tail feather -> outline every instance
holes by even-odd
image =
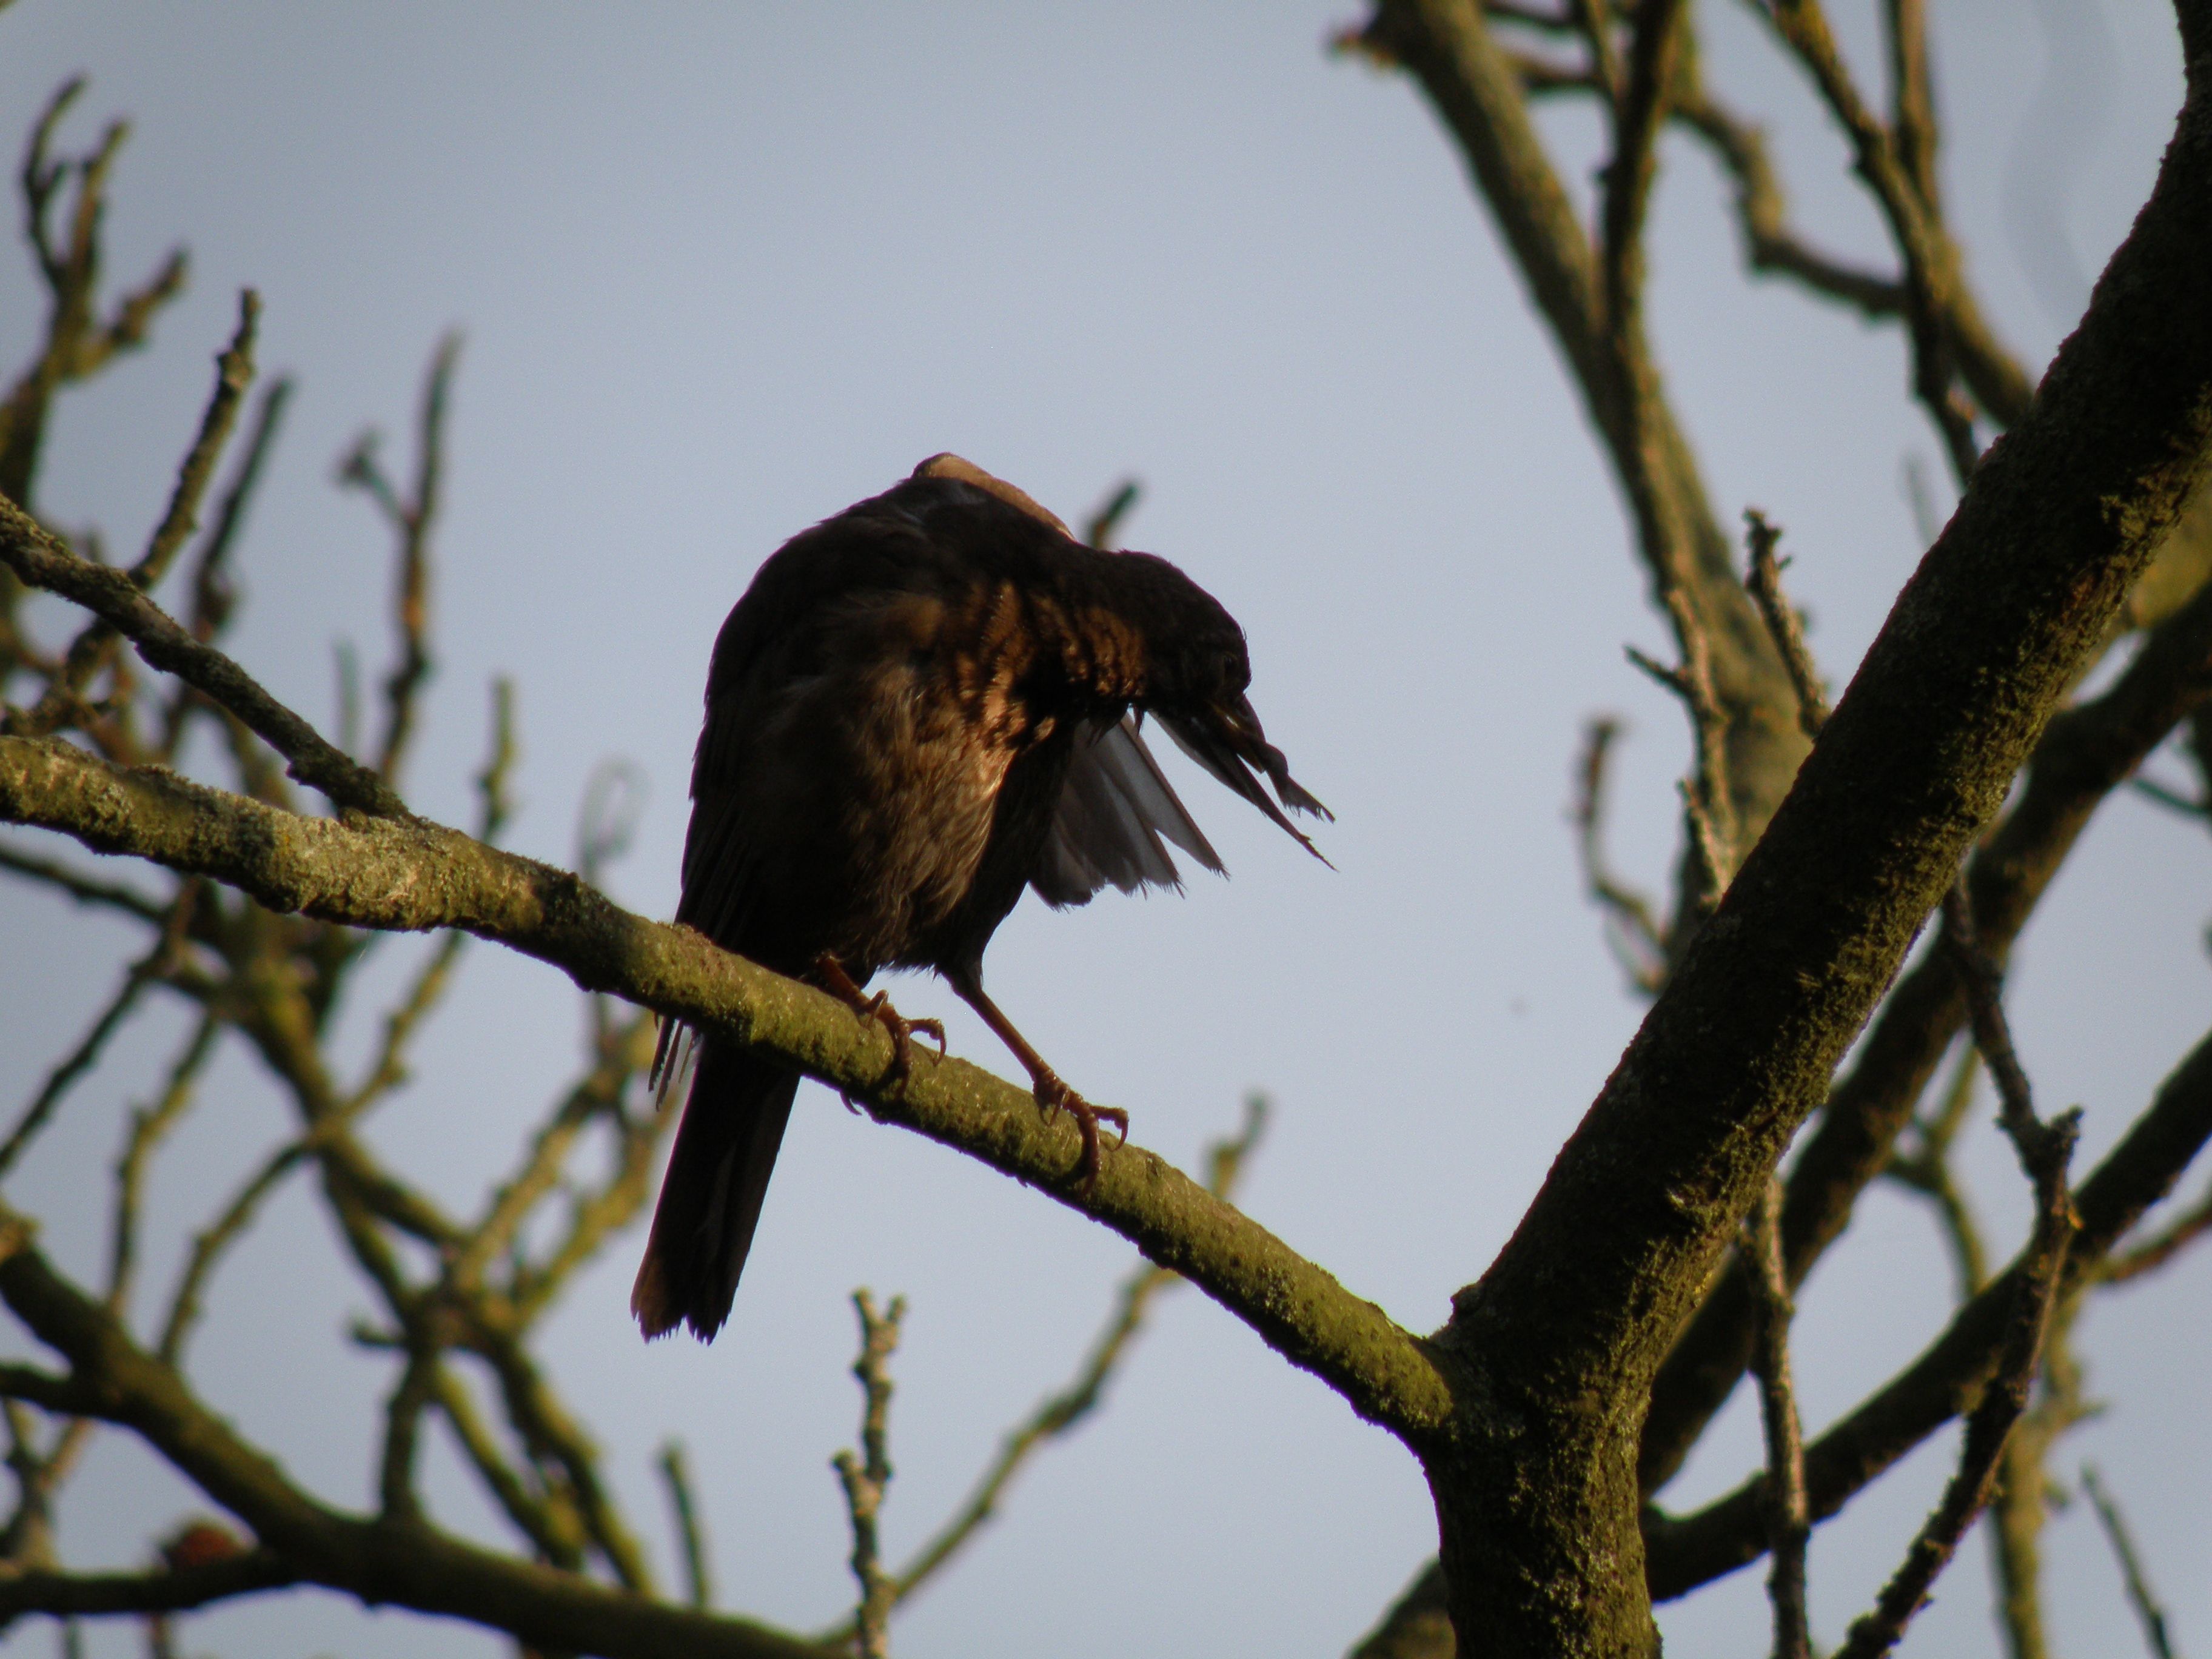
[[[726,1320],[754,1234],[799,1078],[797,1073],[712,1038],[701,1042],[683,1115],[631,1298],[631,1309],[648,1340],[687,1322],[701,1340],[711,1340]]]

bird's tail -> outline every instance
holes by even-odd
[[[728,1316],[799,1079],[798,1073],[711,1036],[702,1040],[630,1306],[648,1340],[686,1322],[701,1340],[711,1340]]]

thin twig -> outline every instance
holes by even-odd
[[[118,570],[90,563],[59,544],[13,501],[0,495],[0,557],[27,585],[51,591],[101,615],[132,641],[149,665],[182,678],[235,714],[289,762],[291,775],[324,792],[337,803],[381,817],[408,817],[404,803],[387,784],[330,744],[307,721],[275,699],[228,656],[194,638]]]
[[[1669,669],[1632,646],[1626,648],[1629,661],[1679,698],[1691,719],[1693,741],[1692,771],[1680,785],[1696,859],[1692,910],[1709,915],[1724,892],[1735,865],[1734,812],[1726,781],[1725,715],[1717,704],[1711,676],[1709,641],[1703,624],[1680,585],[1668,582],[1664,597],[1685,653],[1682,666]]]
[[[1789,1353],[1789,1328],[1793,1314],[1781,1243],[1782,1183],[1771,1177],[1753,1210],[1742,1245],[1753,1266],[1756,1345],[1753,1368],[1759,1383],[1767,1460],[1771,1566],[1769,1586],[1773,1613],[1775,1659],[1811,1659],[1807,1607],[1806,1557],[1810,1526],[1802,1427],[1796,1401]]]
[[[1967,1417],[1959,1465],[1942,1497],[1871,1611],[1855,1622],[1837,1659],[1877,1659],[1893,1647],[1954,1554],[1965,1532],[1988,1502],[1997,1480],[2009,1436],[2025,1412],[2050,1328],[2062,1268],[2078,1226],[2066,1176],[2080,1126],[2078,1109],[2046,1123],[2035,1116],[2027,1078],[2020,1067],[2002,1008],[1997,969],[1979,951],[1962,884],[1954,884],[1944,904],[1945,943],[1961,963],[1978,1047],[1998,1087],[2002,1121],[2036,1191],[2036,1215],[2029,1247],[2022,1261],[1998,1370]]]
[[[2209,1190],[2198,1202],[2172,1220],[2152,1237],[2113,1256],[2100,1273],[2099,1282],[2111,1285],[2124,1283],[2159,1269],[2191,1243],[2212,1232],[2212,1190]]]
[[[891,1473],[887,1448],[887,1414],[893,1387],[887,1364],[896,1346],[906,1305],[903,1297],[894,1297],[887,1310],[879,1315],[871,1292],[863,1287],[852,1297],[861,1325],[862,1346],[852,1370],[863,1386],[865,1401],[861,1431],[861,1454],[842,1449],[831,1459],[846,1496],[854,1540],[851,1563],[861,1592],[855,1614],[854,1650],[861,1659],[888,1659],[888,1616],[894,1599],[894,1584],[880,1566],[877,1519]]]
[[[1667,103],[1687,11],[1684,0],[1638,0],[1632,13],[1627,62],[1623,71],[1611,71],[1601,57],[1598,61],[1600,74],[1620,91],[1613,100],[1613,153],[1604,171],[1601,211],[1605,305],[1608,327],[1614,331],[1633,325],[1640,299],[1643,224],[1656,172],[1657,137],[1667,116]],[[1610,10],[1609,0],[1583,0],[1590,13]],[[1592,31],[1593,40],[1601,43],[1605,37],[1602,23]]]
[[[690,1605],[702,1610],[711,1606],[713,1596],[702,1520],[696,1504],[684,1448],[679,1441],[671,1439],[664,1444],[656,1462],[665,1486],[684,1559],[688,1598]]]
[[[1899,161],[1921,201],[1932,211],[1939,210],[1938,176],[1936,163],[1938,130],[1931,88],[1924,0],[1885,0],[1883,11],[1893,93],[1891,124]]]
[[[121,983],[72,1050],[53,1067],[0,1146],[0,1177],[4,1177],[49,1121],[71,1088],[96,1065],[105,1045],[134,1012],[143,994],[172,951],[166,937],[126,969]]]
[[[463,1382],[447,1366],[434,1369],[439,1407],[471,1463],[493,1498],[544,1559],[567,1572],[579,1572],[585,1564],[589,1540],[584,1522],[569,1491],[540,1479],[533,1488],[507,1461]]]
[[[1973,471],[1980,454],[1973,428],[1974,411],[1958,388],[1960,335],[1982,332],[1960,282],[1958,255],[1933,199],[1923,198],[1918,188],[1918,164],[1909,165],[1894,135],[1869,107],[1844,64],[1820,0],[1756,0],[1753,6],[1814,81],[1826,104],[1851,139],[1857,168],[1881,206],[1905,265],[1914,392],[1937,428],[1956,478],[1962,484]],[[1933,154],[1933,126],[1917,138],[1924,157]]]
[[[217,357],[216,381],[193,441],[179,465],[168,505],[139,561],[127,572],[127,580],[143,592],[156,586],[196,526],[199,507],[254,374],[253,349],[259,309],[258,295],[248,289],[241,294],[238,329],[228,349]],[[72,641],[59,672],[27,716],[12,725],[22,735],[42,735],[58,729],[68,718],[79,693],[112,650],[118,632],[112,620],[96,615]]]
[[[1781,590],[1781,572],[1787,562],[1778,558],[1776,550],[1782,532],[1754,507],[1745,511],[1750,554],[1746,585],[1783,659],[1796,694],[1800,727],[1808,738],[1816,739],[1830,713],[1822,681],[1805,640],[1802,618]]]
[[[432,669],[428,644],[429,539],[441,501],[445,417],[451,382],[460,345],[459,334],[448,333],[439,342],[425,379],[417,420],[416,476],[410,494],[403,499],[376,461],[377,434],[365,432],[342,462],[337,474],[341,483],[364,489],[377,504],[398,537],[393,621],[396,640],[394,665],[386,680],[386,726],[374,769],[387,782],[396,781],[414,730],[418,696]]]
[[[1952,1255],[1962,1301],[1978,1293],[1988,1280],[1986,1253],[1980,1230],[1950,1167],[1948,1153],[1971,1107],[1980,1072],[1979,1053],[1971,1043],[1965,1045],[1934,1118],[1916,1116],[1911,1125],[1914,1145],[1893,1150],[1884,1173],[1926,1197],[1936,1208],[1947,1244]]]
[[[214,1016],[204,1014],[170,1069],[161,1094],[151,1105],[133,1111],[125,1147],[115,1169],[115,1200],[112,1214],[110,1267],[106,1306],[120,1317],[126,1311],[134,1276],[139,1214],[146,1172],[159,1146],[191,1106],[198,1079],[213,1052],[223,1024]]]
[[[1622,82],[1618,54],[1612,35],[1611,0],[1569,0],[1575,21],[1589,49],[1590,64],[1587,80],[1601,94],[1617,121]]]
[[[1674,117],[1703,142],[1735,183],[1736,216],[1748,265],[1754,272],[1787,276],[1820,296],[1849,305],[1867,318],[1880,319],[1901,315],[1907,303],[1904,284],[1896,278],[1855,267],[1809,245],[1789,226],[1784,189],[1768,155],[1764,131],[1698,88],[1692,88],[1676,96]]]
[[[1975,1043],[1998,1091],[2001,1123],[2032,1180],[2043,1181],[2062,1141],[2070,1152],[2072,1134],[2055,1124],[2045,1124],[2035,1115],[2029,1082],[2019,1061],[2002,1005],[2002,973],[1993,961],[1981,950],[1976,933],[1972,903],[1962,879],[1948,890],[1942,906],[1943,943],[1960,968]]]
[[[2175,1659],[2164,1613],[2148,1582],[2125,1521],[2116,1503],[2106,1489],[2094,1465],[2083,1465],[2081,1481],[2123,1571],[2129,1601],[2143,1628],[2146,1643],[2154,1659]]]
[[[391,1523],[418,1523],[424,1515],[414,1484],[422,1417],[436,1398],[436,1375],[441,1363],[441,1347],[431,1328],[435,1320],[426,1310],[410,1322],[406,1344],[406,1360],[385,1405],[385,1437],[380,1458],[379,1496],[381,1518]]]
[[[1107,1320],[1069,1384],[1042,1400],[1030,1414],[1003,1437],[998,1450],[957,1510],[893,1577],[892,1606],[901,1604],[937,1574],[994,1515],[1005,1492],[1028,1462],[1048,1443],[1065,1437],[1097,1408],[1112,1376],[1141,1329],[1154,1297],[1181,1282],[1178,1274],[1146,1262],[1122,1281]],[[1237,1134],[1212,1142],[1206,1152],[1206,1189],[1224,1202],[1231,1200],[1249,1158],[1264,1133],[1271,1108],[1267,1096],[1255,1092],[1244,1101],[1244,1117]],[[824,1643],[848,1643],[855,1632],[849,1620],[823,1636]]]
[[[1634,988],[1647,996],[1655,995],[1663,984],[1670,954],[1668,938],[1650,897],[1627,885],[1612,871],[1603,847],[1610,755],[1623,727],[1619,719],[1602,715],[1587,723],[1583,754],[1577,772],[1577,787],[1572,813],[1586,891],[1604,915],[1607,941]]]
[[[115,908],[143,921],[161,925],[167,913],[167,907],[161,902],[142,894],[124,884],[104,882],[82,874],[61,863],[21,853],[0,840],[0,867],[58,889],[79,903]]]

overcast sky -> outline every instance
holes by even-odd
[[[1027,903],[988,958],[1001,1004],[1091,1098],[1126,1105],[1144,1144],[1187,1166],[1263,1086],[1279,1107],[1244,1205],[1416,1329],[1437,1324],[1512,1227],[1640,1010],[1581,896],[1564,810],[1582,723],[1619,710],[1617,860],[1662,883],[1674,845],[1680,714],[1626,665],[1625,643],[1662,654],[1620,505],[1546,338],[1436,122],[1405,82],[1326,54],[1346,0],[1272,6],[364,5],[23,0],[0,19],[0,149],[18,142],[52,88],[92,80],[64,140],[85,147],[111,113],[134,122],[110,211],[111,272],[131,277],[189,243],[194,272],[150,350],[70,396],[40,481],[42,509],[119,547],[145,533],[204,397],[209,362],[251,283],[266,304],[260,357],[301,391],[240,556],[246,602],[232,647],[280,696],[326,723],[334,641],[383,649],[386,540],[333,463],[365,424],[405,455],[419,375],[449,327],[465,333],[438,544],[438,679],[410,793],[427,812],[465,820],[487,687],[517,678],[525,754],[513,844],[567,862],[583,781],[627,757],[650,790],[637,847],[610,885],[651,915],[672,909],[685,784],[713,631],[755,567],[783,538],[948,448],[1018,483],[1064,516],[1141,478],[1125,538],[1180,562],[1243,622],[1255,701],[1303,781],[1334,809],[1334,873],[1171,757],[1195,813],[1235,873],[1055,915]],[[940,1148],[803,1093],[730,1328],[713,1348],[638,1342],[625,1309],[641,1228],[576,1285],[544,1345],[672,1577],[675,1559],[651,1469],[654,1449],[680,1435],[703,1486],[723,1603],[799,1629],[849,1603],[842,1506],[826,1461],[854,1431],[849,1290],[910,1301],[884,1522],[895,1557],[944,1515],[1000,1432],[1073,1367],[1132,1253],[1112,1235]],[[1018,1488],[971,1556],[901,1617],[905,1659],[991,1652],[1335,1654],[1365,1627],[1434,1546],[1417,1468],[1243,1327],[1188,1291],[1164,1302],[1106,1412]],[[1656,211],[1652,307],[1671,384],[1719,510],[1758,504],[1786,528],[1793,587],[1839,685],[1923,545],[1902,480],[1910,460],[1938,477],[1894,332],[1735,274],[1726,193],[1703,160],[1670,139]],[[1936,6],[1947,179],[1972,271],[2005,337],[2039,365],[2143,198],[2178,105],[2179,64],[2170,12],[2150,0]],[[2086,1158],[2117,1133],[2203,1029],[2212,854],[2202,830],[2124,796],[2072,861],[2017,958],[2015,1028],[2043,1100],[2087,1107]],[[345,1346],[368,1305],[303,1185],[273,1211],[220,1284],[198,1375],[209,1396],[277,1450],[301,1480],[347,1504],[370,1488],[372,1406],[386,1368]],[[2203,1260],[2101,1304],[2085,1322],[2092,1384],[2110,1413],[2065,1443],[2056,1473],[2101,1465],[2135,1517],[2184,1650],[2212,1650]],[[468,1201],[575,1068],[578,1000],[558,975],[476,945],[375,1139],[425,1184]],[[1946,1316],[1948,1273],[1925,1215],[1878,1192],[1804,1297],[1799,1371],[1815,1428],[1922,1346]],[[0,1105],[21,1098],[112,983],[118,936],[0,887]],[[1738,9],[1704,7],[1711,79],[1772,127],[1796,207],[1827,245],[1883,260],[1838,138]],[[481,1655],[489,1638],[332,1598],[267,1597],[195,1621],[187,1649],[233,1654]],[[11,1191],[68,1265],[100,1259],[96,1215],[74,1209],[160,1047],[127,1047],[81,1095]],[[233,1054],[161,1170],[152,1215],[173,1242],[284,1131],[275,1098]],[[1815,1629],[1825,1643],[1865,1604],[1948,1467],[1939,1441],[1821,1533],[1812,1558]],[[62,1537],[73,1563],[136,1563],[143,1540],[198,1505],[111,1439],[72,1491]],[[2049,1588],[2061,1651],[2124,1651],[2134,1634],[2085,1507],[2054,1522]],[[1753,1573],[1662,1611],[1680,1651],[1753,1653],[1765,1641]],[[1977,1544],[1906,1650],[1994,1653]],[[1757,1456],[1742,1401],[1668,1498],[1732,1486]],[[1984,1126],[1969,1148],[1977,1190],[2009,1245],[2026,1209],[2008,1156]],[[20,361],[40,321],[22,259],[0,262],[0,362]],[[1012,1068],[941,986],[894,987],[908,1015],[945,1014],[959,1052]],[[512,1544],[440,1445],[433,1502],[454,1523]],[[1578,182],[1596,131],[1564,111],[1550,129]],[[349,1053],[374,1030],[376,1003],[349,1010]]]

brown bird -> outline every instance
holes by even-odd
[[[902,1066],[912,1030],[944,1039],[935,1022],[907,1022],[860,988],[883,968],[933,968],[1024,1062],[1042,1107],[1072,1113],[1084,1135],[1082,1178],[1096,1174],[1100,1120],[1126,1132],[1126,1115],[1089,1104],[1062,1082],[982,990],[981,956],[1026,884],[1054,908],[1084,903],[1103,886],[1180,885],[1163,836],[1212,871],[1223,866],[1142,742],[1138,722],[1149,714],[1206,770],[1314,851],[1254,776],[1263,773],[1285,807],[1328,817],[1267,742],[1247,696],[1249,666],[1243,630],[1218,603],[1164,559],[1087,548],[1025,494],[951,454],[939,454],[896,486],[796,536],[767,560],[723,625],[714,650],[694,769],[678,919],[748,959],[830,990],[891,1029]],[[727,1318],[799,1078],[793,1068],[710,1035],[697,1042],[690,1091],[631,1303],[648,1339],[685,1323],[708,1340]],[[665,1029],[655,1081],[678,1069]]]

